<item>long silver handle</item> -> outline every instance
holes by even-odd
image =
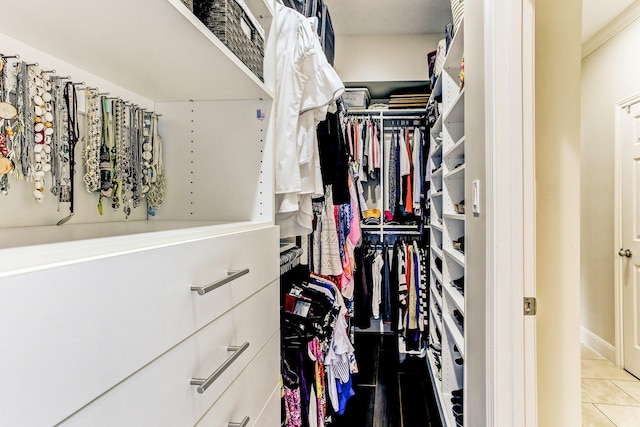
[[[228,423],[228,427],[246,427],[248,424],[250,420],[250,419],[247,415],[240,423],[230,422]]]
[[[228,283],[236,279],[249,273],[250,270],[248,269],[229,271],[227,277],[220,279],[205,286],[201,287],[192,286],[190,290],[196,292],[200,295],[203,295]]]
[[[190,382],[191,385],[196,385],[198,386],[197,390],[200,394],[204,393],[211,384],[249,347],[249,342],[245,342],[240,346],[228,346],[227,350],[234,353],[228,357],[212,375],[205,379],[196,378],[192,378]]]
[[[622,248],[619,251],[619,256],[624,257],[630,258],[632,257],[632,253],[631,250]]]

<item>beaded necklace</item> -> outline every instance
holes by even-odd
[[[162,141],[158,131],[158,116],[155,114],[151,114],[151,137],[152,157],[149,172],[149,182],[150,188],[147,194],[148,213],[153,216],[158,208],[163,202],[165,193],[165,179],[163,162],[162,157]]]
[[[16,159],[19,159],[20,166],[18,170],[21,174],[23,178],[30,178],[33,171],[31,160],[32,152],[32,144],[34,131],[33,128],[33,119],[34,113],[30,96],[28,69],[28,65],[24,62],[16,63],[17,71],[16,81],[17,95],[18,121],[18,130],[16,133],[17,144],[14,146],[16,150]]]
[[[52,90],[52,106],[53,126],[52,141],[51,145],[54,156],[52,164],[52,177],[53,185],[51,190],[53,194],[57,196],[59,203],[70,202],[71,184],[71,176],[69,167],[70,157],[70,152],[68,128],[68,110],[66,105],[65,90],[66,86],[59,77],[55,76],[51,78]]]
[[[101,118],[97,90],[90,88],[85,88],[87,123],[86,140],[83,155],[86,171],[83,179],[88,192],[94,192],[100,190],[100,150],[102,134],[101,131]]]
[[[17,109],[8,103],[9,94],[6,69],[6,57],[0,57],[0,102],[5,105],[13,109],[7,116],[3,116],[1,122],[2,128],[6,133],[0,133],[0,193],[7,195],[10,187],[9,180],[9,176],[15,169],[13,145],[13,129],[9,121],[12,114],[17,114]]]

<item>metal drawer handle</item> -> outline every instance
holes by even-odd
[[[228,271],[227,277],[220,279],[205,286],[201,287],[191,286],[191,291],[197,292],[199,295],[203,295],[228,283],[236,279],[249,273],[250,270],[248,269]]]
[[[190,382],[191,385],[196,385],[198,386],[197,390],[200,394],[204,393],[213,382],[245,351],[249,346],[249,342],[245,342],[240,346],[228,346],[227,350],[234,353],[225,360],[225,361],[212,375],[205,379],[196,378],[192,378]]]
[[[250,420],[250,419],[247,415],[240,423],[230,422],[228,423],[228,427],[246,427],[248,424]]]

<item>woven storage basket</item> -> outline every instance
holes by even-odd
[[[194,6],[194,14],[259,78],[263,81],[264,36],[261,28],[247,9],[242,1],[230,0],[193,0]]]
[[[450,0],[453,19],[454,22],[455,32],[458,30],[464,15],[464,0]]]

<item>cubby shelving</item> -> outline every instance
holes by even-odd
[[[438,353],[433,349],[429,354],[428,363],[434,382],[434,389],[444,427],[460,426],[453,412],[451,396],[464,387],[465,379],[464,363],[465,353],[465,339],[464,316],[467,307],[463,292],[466,269],[466,256],[464,252],[464,241],[466,234],[465,190],[466,186],[465,129],[465,91],[461,84],[460,75],[461,66],[464,56],[464,21],[460,26],[449,48],[443,69],[435,85],[441,95],[440,115],[430,131],[432,149],[429,154],[432,166],[430,203],[431,209],[431,261],[441,260],[441,267],[432,266],[430,286],[432,290],[430,304],[442,311],[441,320],[431,316],[435,324],[430,330],[429,342],[437,342],[441,349]],[[440,368],[435,364],[438,357]],[[433,101],[439,100],[432,96]],[[454,281],[459,288],[454,287]]]

